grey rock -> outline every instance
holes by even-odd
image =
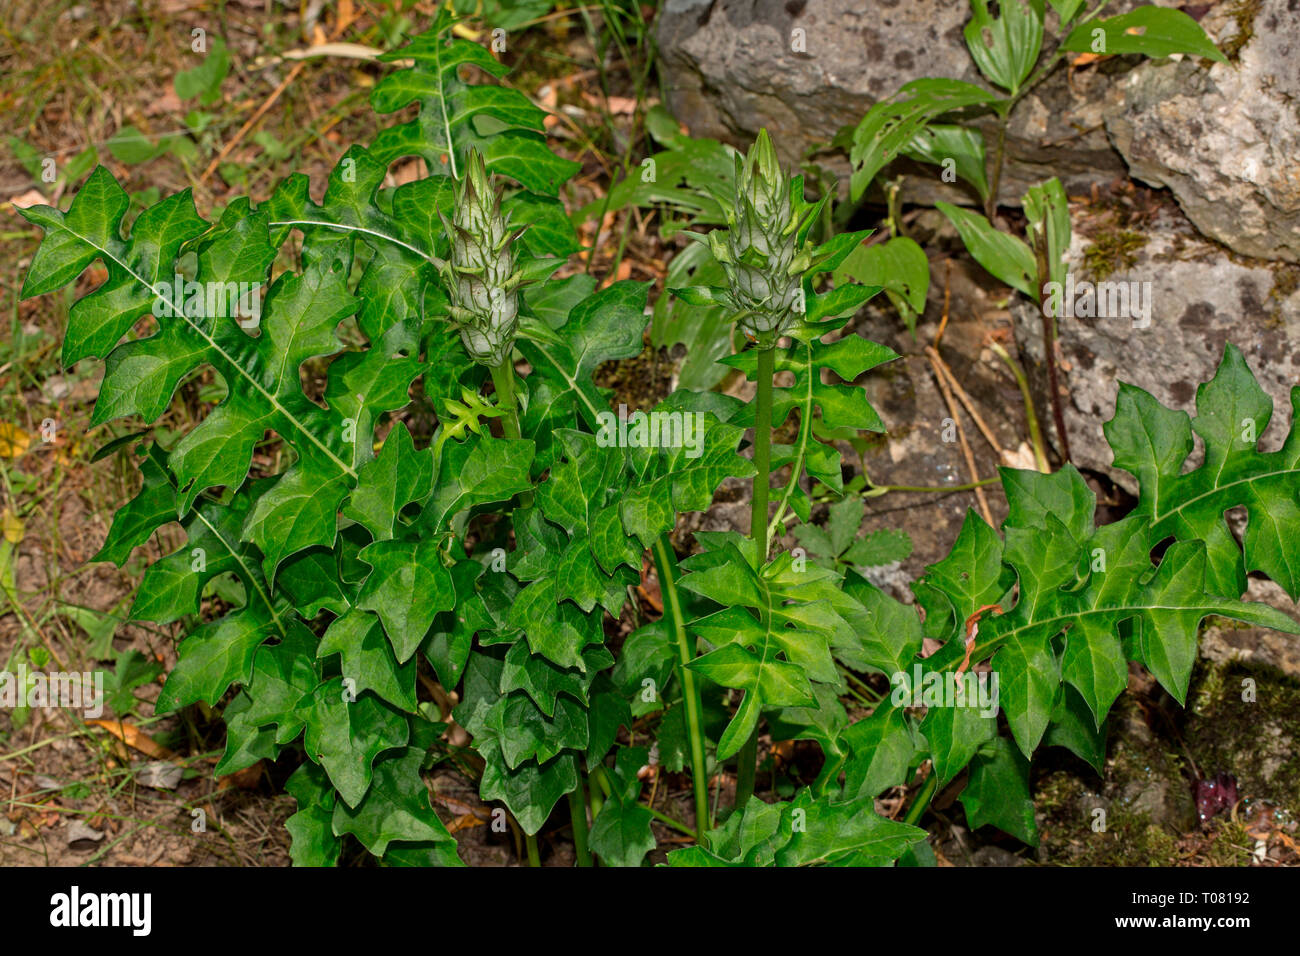
[[[88,852],[94,849],[104,839],[104,833],[91,827],[79,820],[74,820],[67,824],[64,833],[67,844],[73,851]]]
[[[764,126],[769,130],[784,161],[796,166],[809,148],[829,141],[841,127],[856,124],[870,107],[911,80],[929,76],[954,78],[985,85],[966,48],[961,31],[971,12],[966,0],[668,0],[661,15],[658,37],[663,80],[670,110],[694,135],[712,137],[743,146]],[[1130,68],[1128,60],[1116,60],[1076,74],[1073,83],[1061,67],[1022,100],[1011,117],[1001,194],[1003,201],[1016,204],[1027,186],[1056,174],[1074,192],[1125,174],[1125,166],[1105,135],[1101,95],[1113,82],[1112,72]],[[968,201],[973,197],[942,184],[933,168],[905,163],[904,201],[932,201],[937,198]],[[847,188],[847,161],[840,155],[818,160],[841,175],[842,188]],[[804,51],[795,50],[794,30],[803,30]],[[1116,14],[1135,4],[1126,0],[1112,5]],[[1055,35],[1055,15],[1049,13],[1048,37]],[[990,143],[991,121],[982,123]]]
[[[1133,477],[1112,467],[1113,457],[1100,426],[1113,417],[1119,381],[1145,388],[1165,405],[1194,414],[1196,387],[1212,378],[1229,341],[1241,349],[1259,383],[1274,401],[1275,415],[1259,446],[1266,451],[1279,447],[1290,425],[1290,388],[1300,381],[1300,294],[1294,267],[1241,258],[1200,237],[1172,204],[1161,207],[1141,232],[1147,243],[1134,252],[1135,262],[1104,277],[1107,282],[1149,284],[1150,322],[1144,329],[1139,317],[1088,318],[1063,316],[1058,323],[1065,419],[1075,465],[1104,472],[1131,493],[1137,490]],[[1047,395],[1041,320],[1036,305],[1019,296],[1012,309],[1017,342],[1034,384],[1047,438],[1054,441]],[[1084,255],[1094,241],[1087,237],[1089,211],[1073,206],[1074,236],[1066,259],[1077,282],[1096,282]]]
[[[978,867],[1014,867],[1024,865],[1024,859],[1002,848],[991,845],[986,845],[975,851],[970,858],[970,865]]]
[[[1199,230],[1246,256],[1300,262],[1300,178],[1296,158],[1300,153],[1300,16],[1293,0],[1261,0],[1237,63],[1213,64],[1208,71],[1192,59],[1147,61],[1120,82],[1120,96],[1105,109],[1106,130],[1135,177],[1153,185],[1170,187],[1186,214]],[[1239,33],[1229,4],[1221,4],[1201,22],[1208,33],[1222,43]]]
[[[1185,832],[1191,828],[1195,820],[1195,810],[1193,800],[1183,781],[1171,773],[1169,778],[1153,776],[1147,779],[1131,781],[1123,787],[1118,796],[1117,801],[1132,814],[1146,817],[1150,823],[1168,827],[1175,832]]]
[[[1218,664],[1227,664],[1235,661],[1272,668],[1292,678],[1300,679],[1300,641],[1295,636],[1264,628],[1249,627],[1236,622],[1207,625],[1201,634],[1200,656]],[[1271,581],[1250,578],[1244,600],[1264,602],[1294,617],[1298,614],[1295,602],[1290,601],[1280,586]]]

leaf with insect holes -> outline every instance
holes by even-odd
[[[973,186],[981,201],[986,200],[990,190],[986,175],[986,161],[984,140],[980,131],[959,125],[931,123],[920,130],[912,141],[903,151],[904,155],[916,160],[949,168],[960,178]]]
[[[1061,49],[1074,52],[1110,55],[1140,54],[1152,57],[1166,57],[1176,53],[1188,54],[1220,62],[1228,62],[1226,58],[1196,21],[1183,10],[1147,5],[1117,16],[1081,24],[1073,30],[1061,45]]]
[[[1014,95],[1033,69],[1039,57],[1044,31],[1044,0],[1009,0],[996,5],[991,10],[988,0],[971,0],[972,17],[962,32],[972,58],[985,77]]]

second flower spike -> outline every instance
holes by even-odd
[[[793,194],[792,184],[781,169],[774,146],[765,129],[760,131],[758,138],[743,160],[737,156],[734,204],[728,215],[729,230],[724,240],[716,231],[708,236],[713,254],[725,269],[740,328],[762,348],[774,348],[777,338],[791,327],[802,310],[802,277],[809,265],[808,256],[799,254],[799,235],[803,225],[801,203]]]

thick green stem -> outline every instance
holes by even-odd
[[[813,421],[812,408],[812,381],[809,377],[807,399],[800,412],[801,419],[795,459],[791,467],[791,476],[783,490],[772,518],[767,527],[768,541],[774,540],[779,531],[783,531],[786,518],[786,510],[793,493],[799,489],[799,479],[804,469],[807,456],[807,450],[812,441],[812,425]],[[811,368],[812,364],[812,355],[811,346],[805,344],[806,353]]]
[[[687,726],[690,744],[693,785],[698,843],[707,846],[706,833],[710,828],[708,808],[707,775],[701,714],[702,708],[699,690],[694,673],[689,666],[694,658],[694,651],[687,633],[677,585],[677,565],[666,533],[656,540],[652,549],[664,605],[664,612],[674,630],[679,656],[679,671],[686,710]]]
[[[527,834],[526,837],[526,851],[530,867],[541,867],[540,858],[536,835]]]
[[[755,543],[760,566],[766,562],[769,542],[767,532],[770,477],[773,379],[775,366],[775,354],[773,348],[758,351],[757,376],[757,394],[754,445],[754,461],[756,472],[753,482],[751,517],[751,535]]]
[[[498,406],[507,413],[503,416],[503,427],[506,437],[517,439],[522,436],[518,417],[515,388],[515,377],[513,363],[509,356],[499,365],[490,368],[492,380],[498,396]]]
[[[912,825],[917,825],[934,796],[937,787],[938,779],[937,771],[932,768],[929,775],[906,812],[903,822]]]
[[[775,368],[775,353],[773,349],[761,349],[757,356],[757,391],[754,444],[754,461],[756,472],[753,482],[751,518],[751,536],[755,544],[759,567],[766,563],[770,543],[768,531],[768,507],[770,483],[773,379]],[[737,786],[735,800],[736,810],[742,809],[754,793],[757,764],[757,727],[737,754]],[[797,474],[791,480],[796,482]]]
[[[506,411],[502,418],[505,437],[517,440],[522,437],[516,397],[514,364],[511,358],[508,354],[500,365],[490,368],[491,377],[498,396],[498,407]],[[533,500],[533,495],[531,491],[520,493],[520,503],[525,508],[531,507]]]
[[[587,802],[581,773],[578,773],[578,786],[569,795],[569,804],[571,816],[576,859],[579,867],[592,867],[592,859],[588,846]]]

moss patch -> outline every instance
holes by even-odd
[[[1128,269],[1136,264],[1138,251],[1148,244],[1148,237],[1140,233],[1129,230],[1117,230],[1098,233],[1083,254],[1087,271],[1097,281],[1103,280],[1113,273],[1121,269]]]
[[[1249,667],[1239,662],[1222,665],[1201,664],[1198,668],[1185,731],[1189,748],[1204,775],[1227,771],[1237,777],[1239,796],[1253,804],[1261,800],[1282,807],[1294,814],[1300,813],[1300,754],[1297,745],[1300,734],[1300,684],[1270,669]],[[1253,695],[1254,701],[1241,699]]]
[[[1241,53],[1254,37],[1254,24],[1263,0],[1239,0],[1225,12],[1235,22],[1236,32],[1219,46],[1221,50],[1231,63],[1238,63]]]

